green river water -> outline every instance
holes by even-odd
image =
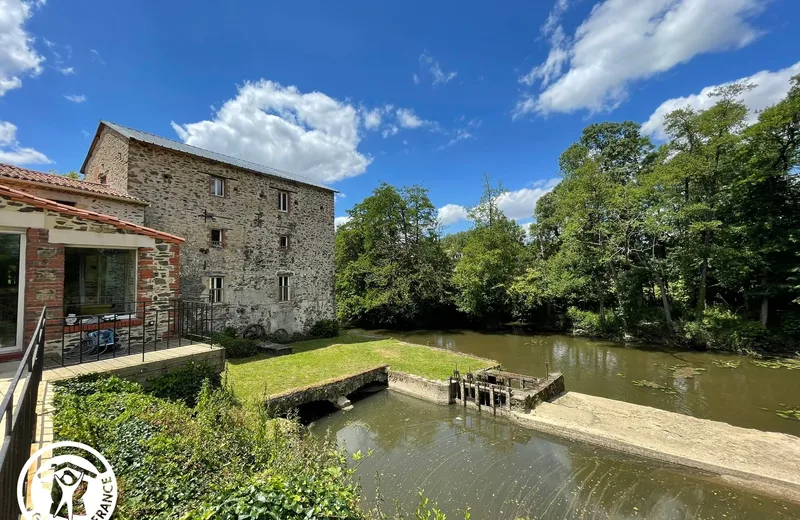
[[[358,469],[366,499],[372,499],[379,487],[386,511],[392,511],[395,499],[406,511],[415,508],[419,488],[452,519],[462,518],[458,511],[470,506],[473,519],[513,519],[520,516],[543,519],[800,519],[800,506],[724,485],[711,475],[622,455],[611,451],[550,437],[463,407],[434,405],[388,391],[383,391],[356,402],[352,412],[338,412],[317,421],[311,430],[319,434],[329,430],[349,452],[375,450],[372,456],[360,462]],[[500,361],[507,370],[541,376],[545,361],[565,375],[567,389],[647,405],[744,426],[800,435],[800,423],[778,417],[774,412],[785,405],[799,406],[800,371],[757,367],[747,358],[681,351],[666,351],[656,346],[636,348],[561,335],[484,334],[468,331],[401,333],[384,333],[411,341],[479,355]],[[685,378],[670,368],[676,365],[707,369]],[[712,360],[740,361],[738,368],[719,368]],[[658,382],[662,390],[636,386],[632,381]]]

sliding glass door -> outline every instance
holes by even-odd
[[[13,347],[18,347],[21,340],[20,300],[21,296],[20,272],[22,255],[23,235],[0,232],[0,348]]]

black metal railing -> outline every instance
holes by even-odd
[[[43,309],[29,344],[22,358],[0,407],[0,417],[2,417],[4,435],[0,452],[0,519],[18,518],[20,512],[17,500],[17,484],[20,472],[31,453],[31,445],[34,441],[38,388],[42,378],[45,337],[45,309]],[[23,488],[28,484],[24,482]]]
[[[65,366],[141,353],[143,360],[145,353],[186,345],[192,342],[207,342],[216,330],[215,323],[220,317],[219,306],[204,300],[175,299],[159,304],[144,300],[118,303],[109,305],[109,309],[122,309],[104,313],[78,314],[66,312],[67,306],[48,306],[45,320],[47,364]]]

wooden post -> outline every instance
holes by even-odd
[[[506,408],[509,412],[511,409],[511,391],[510,387],[507,387],[505,392],[506,394]]]
[[[480,385],[477,381],[475,384],[475,402],[479,410],[480,410],[481,406],[480,399]]]
[[[460,391],[460,395],[462,400],[463,406],[466,406],[467,402],[466,393],[465,394],[466,386],[463,379],[459,379]]]
[[[493,414],[496,415],[495,389],[493,384],[489,389],[489,395],[491,406],[492,406]]]
[[[544,377],[549,378],[549,362],[545,362],[546,376]]]

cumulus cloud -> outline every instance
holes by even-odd
[[[419,74],[413,73],[412,78],[415,85],[420,83],[420,79],[418,75]]]
[[[364,125],[367,130],[375,130],[379,128],[381,124],[382,116],[382,110],[379,108],[373,108],[375,109],[363,111],[363,117]]]
[[[559,178],[535,181],[531,186],[514,191],[508,191],[498,196],[495,200],[498,208],[509,218],[519,220],[532,218],[535,210],[536,204],[541,197],[552,190],[560,182]],[[463,206],[452,204],[448,204],[438,209],[439,222],[445,227],[468,218],[467,209]]]
[[[351,220],[351,217],[347,216],[341,216],[339,217],[335,217],[334,222],[335,228],[337,228],[345,224]]]
[[[21,147],[16,138],[17,127],[13,124],[9,122],[0,121],[0,162],[18,165],[37,164],[49,164],[53,162],[44,154],[30,147]]]
[[[454,204],[447,204],[437,210],[439,223],[443,226],[448,226],[460,221],[466,220],[468,217],[466,208],[462,206]]]
[[[396,112],[397,121],[402,128],[407,128],[411,129],[418,128],[427,123],[420,118],[414,113],[413,109],[399,108]]]
[[[775,104],[785,97],[790,87],[790,79],[795,75],[800,74],[800,61],[791,66],[774,72],[764,70],[750,76],[739,79],[735,82],[743,82],[756,85],[754,89],[744,92],[741,98],[749,110],[748,123],[751,124],[757,121],[759,111]],[[710,95],[718,88],[730,84],[730,82],[703,88],[700,93],[683,97],[673,98],[663,102],[642,126],[643,133],[650,135],[657,139],[663,140],[667,138],[664,127],[664,117],[675,110],[685,107],[689,107],[698,110],[708,109],[719,100]]]
[[[430,54],[428,50],[426,50],[419,56],[419,62],[422,75],[431,78],[433,85],[442,84],[446,84],[457,76],[457,71],[447,72],[442,69],[438,61]],[[414,82],[419,83],[421,77],[414,73]]]
[[[521,83],[529,86],[540,80],[542,89],[537,95],[529,92],[522,96],[512,112],[513,118],[529,113],[572,112],[585,109],[594,112],[613,110],[627,98],[629,86],[634,82],[664,72],[701,54],[746,46],[758,37],[759,31],[751,25],[752,19],[762,11],[768,0],[644,0],[633,2],[626,0],[606,0],[594,7],[570,39],[564,32],[560,22],[559,5],[566,9],[568,2],[557,0],[552,23],[547,22],[541,31],[548,36],[550,51],[545,61],[520,78]]]
[[[285,87],[273,81],[261,80],[240,87],[236,97],[225,102],[212,119],[188,124],[171,123],[175,131],[185,143],[302,175],[319,182],[332,182],[364,173],[372,158],[357,151],[360,140],[360,118],[354,106],[332,98],[321,92],[302,93],[294,86]]]
[[[74,103],[79,104],[83,103],[86,101],[87,97],[84,95],[79,95],[72,94],[68,95],[64,95],[65,99]]]
[[[34,4],[15,0],[0,0],[0,96],[13,89],[21,87],[23,77],[27,75],[34,76],[42,72],[42,63],[44,59],[33,47],[34,38],[24,29],[25,22],[31,17]]]

